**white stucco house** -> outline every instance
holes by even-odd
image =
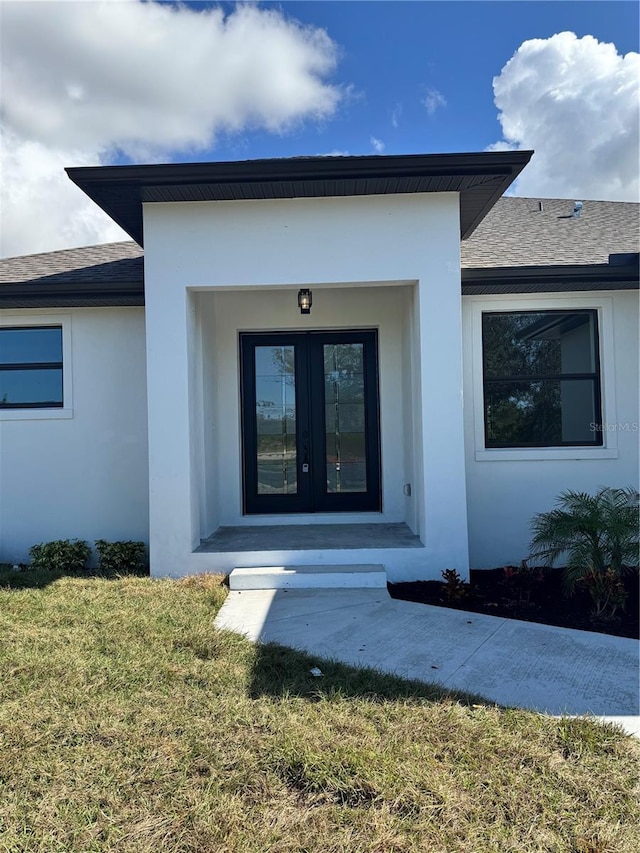
[[[503,197],[532,154],[527,151],[437,155],[342,157],[68,169],[69,177],[133,238],[126,242],[3,260],[0,269],[0,561],[25,561],[31,544],[61,538],[141,539],[149,543],[151,571],[157,576],[257,566],[384,564],[390,581],[439,577],[443,568],[495,567],[527,557],[531,516],[550,508],[560,490],[638,485],[638,204]]]

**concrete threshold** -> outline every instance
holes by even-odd
[[[275,566],[239,568],[233,569],[229,576],[229,586],[231,590],[302,589],[387,588],[387,578],[384,566],[380,564],[348,564],[340,565]]]

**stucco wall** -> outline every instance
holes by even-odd
[[[405,460],[413,460],[412,498],[399,500],[425,544],[425,565],[455,564],[464,572],[468,559],[463,442],[459,212],[457,193],[364,197],[144,205],[149,424],[151,563],[155,575],[202,569],[201,555],[192,554],[202,537],[211,533],[211,522],[222,518],[221,507],[237,513],[238,479],[232,476],[216,498],[202,478],[214,476],[212,463],[238,446],[213,450],[202,430],[208,419],[202,364],[212,364],[217,383],[226,373],[207,343],[198,302],[207,291],[260,291],[277,301],[282,288],[296,317],[295,291],[303,285],[319,291],[342,287],[365,300],[369,286],[410,286],[414,289],[411,307],[403,325],[413,341],[409,348],[397,339],[398,357],[402,359],[402,347],[411,359],[411,407],[402,405],[394,414],[404,419],[403,435],[412,434],[413,449],[398,447],[394,461],[404,472]],[[253,306],[247,300],[244,329],[273,328],[273,314],[265,315],[260,298]],[[378,325],[364,301],[359,323],[354,309],[349,323]],[[329,314],[323,320],[320,305],[315,300],[310,323],[329,324]],[[236,403],[226,413],[237,430],[238,415]],[[330,324],[339,327],[343,322],[337,310]],[[410,383],[399,382],[398,395],[406,393]]]
[[[638,354],[638,292],[628,291],[611,293],[524,295],[505,297],[469,297],[463,299],[465,433],[470,561],[471,568],[487,568],[516,563],[527,557],[530,538],[529,522],[533,515],[551,509],[558,494],[567,489],[593,492],[600,486],[638,486],[639,447]],[[598,313],[604,422],[606,426],[603,448],[532,449],[484,451],[482,436],[482,388],[479,319],[482,310],[532,310],[549,308],[562,309],[596,308]]]
[[[96,538],[148,540],[148,480],[144,308],[103,308],[87,309],[4,311],[2,321],[7,324],[63,322],[65,341],[65,409],[61,416],[55,409],[41,417],[39,412],[0,412],[0,561],[24,561],[31,544],[62,538],[81,538],[93,543]]]

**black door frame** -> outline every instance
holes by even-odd
[[[240,333],[240,354],[243,504],[243,514],[276,514],[332,512],[379,512],[381,508],[381,481],[378,362],[378,335],[376,329],[356,329],[332,331]],[[326,485],[326,455],[323,345],[332,343],[363,343],[367,488],[365,492],[327,493]],[[266,345],[283,346],[295,346],[296,404],[297,495],[258,495],[257,490],[257,427],[255,413],[256,384],[254,347]],[[307,461],[310,471],[304,474],[302,467]]]

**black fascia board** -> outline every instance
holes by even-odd
[[[111,284],[90,282],[54,283],[40,284],[33,281],[5,283],[0,285],[0,307],[6,308],[66,307],[145,306],[144,287],[142,282],[125,283],[121,282]]]
[[[576,292],[582,290],[620,290],[639,289],[639,273],[638,254],[630,255],[631,262],[625,265],[609,264],[535,266],[480,268],[463,268],[461,274],[463,293],[467,295],[501,293],[533,292],[537,289],[541,292]]]
[[[386,188],[387,182],[402,178],[437,179],[447,178],[475,180],[474,185],[461,191],[461,235],[463,239],[469,235],[530,160],[533,151],[510,151],[450,154],[376,155],[350,157],[310,157],[220,162],[91,167],[72,167],[65,169],[69,177],[77,185],[139,244],[143,246],[142,206],[146,191],[152,188],[172,188],[180,200],[180,189],[195,186],[237,185],[256,192],[255,198],[265,197],[257,191],[258,187],[304,182],[318,187],[325,181],[348,183],[355,180],[380,181],[376,194],[399,191]],[[475,215],[465,220],[463,214],[464,202],[482,193],[480,204],[474,203]],[[335,194],[319,191],[318,196]]]
[[[72,181],[80,178],[85,182],[113,182],[159,186],[201,183],[254,182],[272,181],[344,179],[379,177],[463,175],[502,175],[514,168],[522,169],[530,161],[533,150],[498,152],[475,152],[440,154],[382,155],[274,158],[258,160],[111,166],[69,167],[65,169]]]

